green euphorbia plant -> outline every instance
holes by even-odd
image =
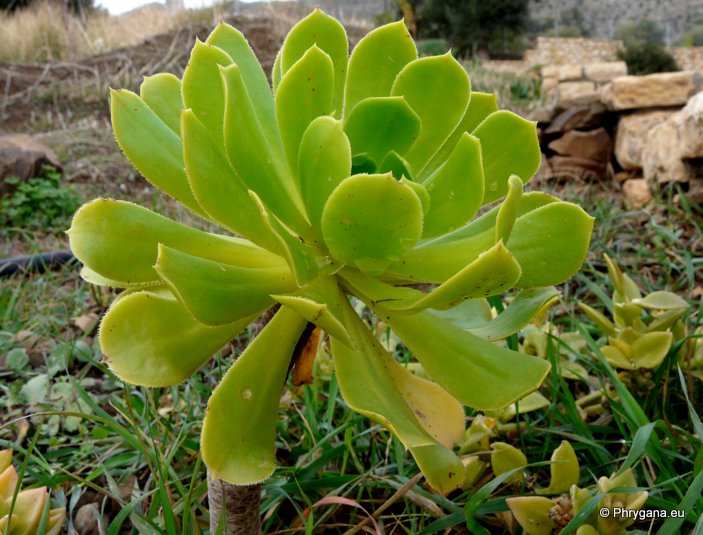
[[[112,93],[112,124],[121,149],[147,179],[197,215],[222,227],[222,235],[190,228],[131,203],[98,198],[76,213],[69,234],[72,251],[84,264],[83,277],[90,282],[124,289],[101,321],[99,341],[111,370],[127,382],[156,387],[181,383],[258,316],[278,302],[282,308],[231,367],[210,398],[202,430],[201,454],[214,476],[234,484],[251,484],[267,478],[274,470],[276,421],[279,401],[295,346],[309,321],[323,329],[330,338],[334,367],[342,394],[350,408],[384,425],[408,447],[432,487],[445,491],[462,485],[464,467],[452,448],[465,430],[462,403],[483,410],[502,408],[536,389],[549,371],[547,362],[491,343],[514,333],[523,323],[501,315],[490,321],[478,314],[473,325],[460,325],[444,312],[455,307],[469,314],[483,307],[481,299],[516,288],[532,299],[520,298],[534,314],[554,293],[543,288],[566,280],[578,270],[586,254],[593,221],[580,207],[541,193],[523,193],[523,186],[538,169],[540,155],[535,124],[507,111],[498,111],[494,96],[471,92],[467,72],[450,54],[418,58],[415,44],[401,21],[370,31],[349,55],[346,33],[339,22],[317,9],[291,29],[274,63],[271,86],[242,33],[220,23],[205,42],[197,41],[182,79],[165,73],[146,78],[138,95],[123,89]],[[404,340],[432,381],[411,374],[383,348],[353,308],[352,297],[362,301]],[[436,286],[428,293],[407,285],[426,282]],[[497,203],[477,218],[481,206]]]

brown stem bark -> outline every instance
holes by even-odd
[[[258,484],[249,486],[235,486],[218,479],[214,479],[208,471],[207,477],[208,487],[208,496],[210,516],[210,531],[212,535],[218,534],[227,535],[261,535],[260,507],[262,486]]]

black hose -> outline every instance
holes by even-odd
[[[77,262],[71,251],[66,250],[24,256],[20,256],[7,259],[0,259],[0,278],[7,277],[20,273],[30,272],[37,273],[43,273],[47,271],[57,269],[71,262]]]

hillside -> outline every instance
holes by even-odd
[[[655,20],[664,30],[672,45],[690,28],[697,17],[703,17],[703,3],[699,0],[671,0],[664,2],[657,0],[531,0],[531,16],[537,20],[556,19],[558,22],[561,16],[577,8],[590,35],[594,37],[613,38],[620,24],[645,19]]]

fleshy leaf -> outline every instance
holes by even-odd
[[[335,369],[343,397],[350,408],[380,423],[396,435],[411,452],[431,486],[443,493],[458,487],[463,481],[463,466],[457,456],[437,439],[438,435],[448,444],[462,434],[464,417],[456,400],[428,381],[418,382],[398,363],[389,355],[347,304],[345,313],[348,331],[352,334],[356,345],[356,351],[332,338],[332,347]],[[432,434],[421,422],[429,423],[435,417]],[[388,388],[392,384],[397,388]]]
[[[472,133],[480,140],[483,154],[485,185],[484,203],[489,203],[502,197],[507,191],[509,177],[514,174],[520,177],[523,183],[527,183],[533,176],[539,167],[541,156],[535,123],[527,120],[509,111],[503,110],[490,114]]]
[[[122,281],[118,281],[104,277],[86,266],[83,266],[80,271],[80,275],[82,279],[91,284],[98,286],[114,288],[135,289],[147,289],[162,285],[161,280],[154,280],[145,282],[129,283]]]
[[[159,280],[153,268],[157,256],[159,243],[176,248],[186,253],[221,262],[246,267],[277,267],[283,264],[283,259],[244,240],[211,234],[183,225],[132,203],[108,199],[97,199],[81,207],[74,217],[68,233],[71,249],[77,258],[92,270],[106,278],[124,282],[128,285]]]
[[[231,166],[223,153],[202,123],[198,120],[192,110],[185,110],[182,115],[182,133],[185,167],[192,190],[199,203],[213,220],[224,227],[245,237],[268,250],[277,251],[278,244],[271,235],[270,231],[262,220],[258,206],[251,198],[247,187]]]
[[[244,82],[251,97],[253,106],[260,121],[267,124],[275,124],[275,112],[272,92],[265,74],[258,60],[243,34],[238,30],[226,23],[220,21],[217,26],[207,38],[206,43],[213,45],[223,50],[241,70]]]
[[[549,487],[543,491],[544,493],[555,494],[568,493],[571,487],[579,483],[580,475],[580,469],[577,457],[572,446],[569,442],[564,440],[557,449],[555,449],[551,457],[550,472],[551,474]]]
[[[491,463],[494,474],[497,476],[514,469],[527,466],[527,459],[524,453],[517,448],[506,443],[500,442],[496,442],[490,445],[493,450],[491,457]],[[520,470],[507,478],[504,482],[509,483],[513,483],[522,480],[524,476],[524,470]]]
[[[479,254],[495,244],[495,224],[499,207],[497,207],[453,232],[436,238],[424,241],[404,256],[400,262],[395,262],[387,272],[397,278],[412,281],[444,282],[458,271],[477,258]],[[558,202],[555,198],[539,192],[522,195],[517,213],[523,217],[539,208]],[[436,258],[442,258],[442,262],[437,262]]]
[[[319,9],[315,9],[312,13],[296,24],[288,34],[281,48],[281,67],[284,78],[287,73],[309,48],[315,45],[326,53],[332,60],[334,71],[333,107],[336,111],[336,116],[341,116],[341,111],[349,52],[346,32],[341,24],[335,19],[326,14]]]
[[[343,343],[351,347],[353,344],[346,329],[343,316],[338,304],[340,300],[346,298],[340,291],[335,280],[323,277],[319,277],[312,282],[291,295],[276,295],[272,296],[276,301],[294,310],[309,322],[313,323]]]
[[[506,309],[495,318],[478,327],[474,327],[469,329],[473,334],[489,341],[501,340],[516,333],[530,323],[535,315],[558,298],[559,292],[553,287],[524,289],[514,297]]]
[[[690,305],[682,298],[672,292],[662,291],[656,291],[647,295],[643,298],[636,298],[632,300],[633,303],[643,308],[658,310],[669,310],[688,309]]]
[[[388,308],[396,310],[415,311],[430,308],[444,310],[452,308],[464,300],[469,299],[494,295],[510,289],[520,277],[520,267],[514,258],[500,241],[490,249],[483,253],[475,260],[439,286],[410,306],[398,310],[392,303],[384,304]]]
[[[332,59],[323,51],[314,44],[285,74],[278,87],[275,99],[277,120],[290,166],[295,169],[298,163],[298,154],[303,134],[311,122],[317,117],[332,114],[333,108],[334,75]]]
[[[523,529],[526,535],[551,535],[556,527],[555,523],[551,519],[550,512],[555,506],[554,502],[546,497],[534,496],[520,496],[516,497],[507,498],[506,502],[517,521]]]
[[[183,108],[183,103],[181,93],[181,82],[176,76],[166,73],[160,73],[152,76],[146,76],[143,81],[140,87],[140,97],[165,124],[178,135],[180,135],[180,115]]]
[[[345,123],[344,128],[351,144],[353,154],[365,154],[379,166],[388,152],[393,151],[402,155],[412,146],[420,132],[421,128],[420,119],[403,97],[373,97],[361,101],[354,109],[348,117]]]
[[[660,365],[664,359],[670,348],[673,340],[673,336],[671,332],[650,332],[642,335],[633,342],[631,347],[633,358],[638,367],[653,369]]]
[[[614,324],[607,317],[597,310],[583,303],[579,302],[577,304],[581,310],[589,316],[589,317],[603,333],[609,336],[614,336],[616,333],[616,329]]]
[[[20,492],[16,495],[13,511],[13,519],[9,533],[26,535],[36,533],[42,517],[42,513],[49,498],[48,492],[45,486]],[[6,499],[4,504],[0,504],[0,508],[9,511],[13,496]]]
[[[226,98],[224,127],[227,156],[231,164],[248,187],[258,194],[266,206],[297,232],[304,232],[308,226],[303,215],[304,209],[301,198],[287,163],[280,137],[268,131],[276,125],[269,125],[260,122],[242,77],[242,73],[236,64],[221,70],[222,80],[224,81]]]
[[[506,196],[499,208],[496,219],[495,236],[496,241],[502,240],[504,242],[508,241],[518,215],[519,206],[523,191],[523,185],[519,177],[512,174],[508,180],[508,191]]]
[[[147,180],[197,214],[205,214],[193,195],[184,171],[182,145],[179,136],[150,108],[135,93],[125,90],[112,91],[111,92],[111,111],[113,131],[120,147],[129,160]]]
[[[201,444],[203,459],[213,476],[235,485],[248,485],[258,483],[270,476],[275,467],[275,438],[278,409],[293,350],[307,322],[289,308],[282,307],[259,335],[255,338],[227,372],[210,397],[203,425]]]
[[[489,115],[498,110],[496,95],[477,92],[472,92],[470,98],[469,104],[460,123],[430,160],[417,175],[423,180],[432,173],[447,159],[462,136],[466,133],[472,133],[479,124]]]
[[[296,288],[294,277],[287,266],[272,268],[249,268],[230,265],[190,255],[160,244],[155,270],[176,296],[199,322],[209,326],[225,325],[257,314],[273,305],[272,294],[289,292]]]
[[[328,259],[322,257],[320,250],[313,245],[308,243],[280,222],[274,214],[269,214],[261,200],[255,192],[250,191],[250,196],[258,205],[262,219],[278,242],[278,246],[291,269],[299,286],[303,286],[315,278]]]
[[[397,181],[391,175],[355,175],[342,182],[331,194],[322,214],[322,230],[324,239],[332,255],[341,262],[357,266],[360,270],[372,274],[379,274],[393,261],[398,259],[416,243],[420,236],[422,227],[422,209],[421,202],[411,188]]]
[[[412,182],[413,178],[413,173],[409,164],[403,157],[399,155],[396,151],[392,150],[385,155],[378,168],[379,173],[381,174],[390,172],[397,180],[401,180],[404,177]],[[428,203],[429,201],[429,195],[428,197]]]
[[[324,206],[329,196],[339,183],[350,175],[351,169],[351,148],[348,139],[344,133],[340,123],[331,117],[319,117],[310,123],[301,140],[299,156],[298,171],[303,199],[313,228],[321,235],[320,225]]]
[[[441,56],[434,56],[417,59],[405,66],[394,82],[391,94],[404,96],[410,106],[420,117],[422,124],[420,135],[406,157],[413,168],[421,169],[459,123],[467,108],[470,96],[469,78],[463,66],[448,53]]]
[[[417,50],[413,39],[403,21],[398,21],[378,27],[365,35],[354,48],[350,57],[346,82],[344,112],[344,116],[348,117],[358,103],[365,98],[390,96],[393,83],[405,65],[417,58]]]
[[[425,186],[419,183],[413,181],[403,176],[400,180],[401,183],[410,187],[414,192],[417,196],[421,203],[422,207],[423,217],[425,216],[429,210],[431,201],[430,196]]]
[[[131,294],[113,303],[101,322],[99,335],[100,345],[110,368],[117,376],[128,382],[145,386],[168,386],[180,383],[191,375],[218,350],[245,328],[255,316],[250,317],[232,324],[215,327],[209,327],[197,322],[183,306],[167,292],[140,291]]]
[[[281,62],[281,54],[280,49],[275,57],[272,69],[271,76],[273,90],[275,94],[279,85],[283,75],[282,71]]]
[[[187,66],[183,74],[182,87],[182,94],[185,107],[191,110],[207,129],[220,147],[224,145],[224,137],[223,120],[225,108],[225,94],[220,75],[220,68],[232,65],[232,58],[225,52],[215,45],[196,40]]]
[[[509,240],[506,245],[518,261],[523,270],[518,286],[522,288],[528,288],[560,284],[575,274],[582,265],[588,250],[594,219],[575,204],[563,202],[549,204],[526,214],[516,220]]]
[[[398,287],[387,284],[373,277],[371,277],[351,268],[344,268],[340,273],[345,282],[345,284],[355,295],[359,295],[365,298],[374,306],[380,303],[393,303],[393,308],[401,308],[408,306],[422,298],[424,294],[419,290],[408,287]]]
[[[412,315],[405,315],[384,309],[378,306],[379,315],[387,320],[393,330],[415,355],[430,376],[455,397],[466,405],[480,410],[499,409],[523,397],[538,388],[548,373],[550,366],[545,360],[508,350],[486,341],[428,311]]]
[[[484,191],[483,164],[481,158],[481,149],[479,140],[469,134],[464,134],[460,139],[444,164],[424,183],[428,190],[431,199],[429,211],[425,219],[423,233],[423,238],[431,237],[449,232],[459,227],[474,217],[482,204]]]

